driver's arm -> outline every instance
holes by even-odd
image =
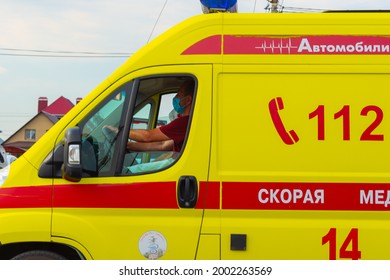
[[[129,138],[138,142],[152,142],[161,141],[172,140],[164,134],[159,128],[153,128],[155,129],[147,130],[130,130],[129,134]]]
[[[173,150],[174,142],[173,140],[166,140],[166,141],[146,142],[128,142],[127,145],[127,149],[131,151],[171,151]]]

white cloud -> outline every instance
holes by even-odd
[[[105,0],[84,1],[80,0],[56,1],[43,1],[38,5],[34,1],[18,0],[12,1],[0,0],[0,18],[2,18],[2,31],[0,35],[0,47],[35,49],[66,50],[79,51],[103,51],[134,52],[146,43],[164,4],[165,0],[132,1],[124,0],[109,1]],[[201,13],[200,5],[198,0],[184,1],[172,0],[167,3],[157,27],[153,33],[153,37],[180,21],[193,15]]]

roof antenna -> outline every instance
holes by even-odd
[[[279,0],[267,0],[271,5],[270,11],[272,12],[270,13],[278,13]]]

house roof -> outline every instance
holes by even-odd
[[[60,119],[56,117],[56,116],[46,112],[42,111],[36,115],[29,121],[19,129],[13,134],[5,141],[3,143],[4,148],[6,145],[10,146],[14,144],[12,143],[16,143],[18,142],[8,142],[11,141],[14,135],[15,135],[25,128],[26,126],[37,118],[41,115],[43,115],[45,116],[54,124]],[[19,141],[21,142],[17,145],[22,145],[20,143],[24,143],[24,141]],[[26,141],[26,143],[31,143],[28,141]],[[30,144],[26,144],[27,146]]]
[[[18,141],[16,142],[15,142],[7,144],[3,144],[3,147],[7,149],[8,148],[16,148],[25,151],[31,147],[35,142]]]
[[[45,111],[42,111],[42,115],[43,114],[54,124],[60,119],[55,115],[49,113]]]
[[[22,130],[29,124],[41,115],[43,115],[54,124],[71,109],[74,107],[74,104],[68,99],[62,96],[61,96],[51,104],[35,116],[19,129],[13,134],[5,141],[3,143],[3,147],[8,146],[8,149],[15,148],[15,149],[24,150],[28,149],[32,145],[30,141],[26,141],[14,142],[10,142],[14,136]]]
[[[74,107],[74,104],[68,99],[62,96],[61,96],[51,104],[44,109],[42,110],[45,112],[54,115],[61,115],[61,116],[65,115],[68,111]]]

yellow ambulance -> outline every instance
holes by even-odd
[[[0,172],[0,259],[224,259],[351,259],[390,259],[390,13],[335,12],[310,14],[261,14],[215,13],[196,16],[179,24],[147,45],[135,54],[77,105],[22,156]],[[184,145],[180,152],[137,152],[126,149],[131,129],[149,129],[166,125],[176,117],[171,113],[172,100],[183,82],[189,80],[195,83],[194,99]],[[107,131],[106,126],[114,126],[117,130]]]

